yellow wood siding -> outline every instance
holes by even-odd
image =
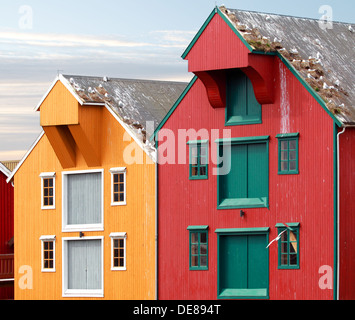
[[[94,299],[155,299],[155,165],[148,161],[144,152],[144,164],[126,164],[123,158],[124,148],[132,144],[138,149],[138,145],[133,141],[122,141],[125,131],[118,122],[105,107],[88,107],[80,106],[80,128],[99,158],[100,165],[89,167],[87,163],[88,159],[76,142],[74,147],[76,156],[74,168],[63,169],[46,135],[44,135],[22,165],[14,177],[15,191],[15,299],[82,299],[80,298],[62,298],[62,239],[68,237],[78,237],[80,232],[62,232],[62,171],[104,169],[104,231],[84,231],[84,237],[95,236],[104,236],[104,298]],[[111,174],[109,170],[115,167],[127,167],[127,204],[123,206],[111,206]],[[126,271],[111,271],[111,239],[109,235],[113,232],[127,232],[126,253]],[[55,209],[49,210],[41,210],[41,179],[39,175],[44,172],[55,172]],[[41,272],[41,244],[40,237],[45,235],[55,235],[55,265],[56,271],[52,273]],[[30,266],[33,273],[33,285],[32,289],[21,288],[20,285],[26,274],[19,274],[21,266]]]
[[[41,113],[40,114],[40,122],[41,126],[62,125],[74,124],[78,124],[79,120],[78,109],[80,105],[74,97],[63,84],[58,80],[51,91],[40,106]]]

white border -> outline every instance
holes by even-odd
[[[56,180],[56,176],[55,172],[49,172],[45,173],[42,173],[39,175],[41,179],[41,209],[44,210],[50,210],[55,209],[55,204],[56,204],[55,200],[56,188],[55,182]],[[44,198],[43,191],[43,181],[44,179],[48,179],[51,178],[53,179],[53,205],[49,206],[50,205],[45,206],[43,202]]]
[[[78,231],[76,232],[85,231],[104,231],[104,169],[94,169],[92,170],[65,171],[62,172],[62,232],[69,232]],[[101,173],[101,223],[95,224],[79,224],[67,225],[67,192],[66,188],[67,182],[67,175],[74,174],[97,173],[97,172]]]
[[[49,273],[54,272],[56,272],[56,258],[55,260],[56,254],[56,236],[54,235],[46,235],[40,237],[41,243],[41,272]],[[53,267],[52,269],[48,269],[44,268],[44,257],[43,253],[44,253],[43,243],[44,241],[51,242],[53,242]]]
[[[62,238],[62,297],[104,297],[104,236],[92,236],[88,237],[70,237]],[[68,270],[66,261],[67,255],[67,241],[80,241],[82,240],[101,240],[101,279],[102,289],[97,289],[91,290],[89,289],[85,290],[81,289],[75,290],[77,289],[68,289]]]
[[[120,167],[116,168],[112,168],[109,170],[111,174],[111,206],[116,206],[125,205],[127,204],[126,199],[127,194],[126,185],[127,174],[126,171],[126,167]],[[124,177],[124,200],[115,202],[114,199],[114,179],[113,181],[114,174],[118,174],[116,173],[123,173]]]
[[[126,241],[127,236],[126,232],[119,232],[115,233],[112,233],[109,235],[111,239],[111,270],[114,271],[123,271],[127,269],[126,266],[126,248],[127,250]],[[114,257],[113,250],[114,246],[113,243],[115,239],[123,239],[124,241],[124,266],[122,267],[114,267],[113,259]]]

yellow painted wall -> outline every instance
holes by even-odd
[[[62,297],[62,237],[78,237],[78,232],[62,233],[62,171],[98,169],[104,169],[104,231],[84,232],[85,236],[104,236],[104,298],[95,299],[155,299],[155,166],[151,161],[147,161],[147,155],[143,152],[144,164],[126,164],[123,158],[124,149],[129,145],[141,150],[134,141],[122,141],[125,131],[105,107],[89,107],[79,106],[82,112],[81,123],[84,132],[91,128],[95,134],[89,139],[98,150],[100,157],[100,166],[88,167],[86,160],[77,145],[75,146],[76,158],[76,168],[63,169],[45,134],[41,139],[14,176],[15,195],[15,299],[75,299]],[[127,206],[111,206],[111,175],[109,170],[114,167],[127,167]],[[127,232],[126,263],[127,271],[111,271],[111,240],[109,236],[111,232]],[[41,242],[39,238],[44,235],[56,235],[56,250],[55,257],[56,273],[41,273]],[[41,210],[41,180],[39,176],[41,172],[56,172],[55,204],[56,208],[51,210]],[[25,280],[28,275],[31,280],[28,270],[32,270],[32,287],[27,289],[31,282]],[[41,113],[44,108],[42,104]]]
[[[42,104],[40,108],[41,112],[40,117],[40,123],[42,126],[47,125],[56,125],[79,124],[79,112],[78,110],[80,105],[74,97],[63,84],[59,81],[57,81],[50,93],[45,99]]]

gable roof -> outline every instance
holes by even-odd
[[[222,7],[214,9],[181,57],[185,58],[215,14],[219,14],[250,51],[252,53],[275,55],[279,57],[291,71],[339,126],[355,126],[355,61],[354,47],[355,33],[350,23],[333,22],[332,30],[321,28],[318,20],[306,18],[300,18],[282,15],[270,14],[232,9]]]
[[[34,110],[39,111],[42,104],[53,88],[59,80],[82,106],[93,106],[93,105],[106,107],[107,109],[130,135],[141,148],[155,161],[155,146],[148,141],[160,123],[166,115],[174,103],[179,97],[187,85],[187,83],[181,82],[150,80],[127,79],[72,75],[64,75],[60,74],[55,79]],[[43,130],[37,139],[9,176],[7,182],[11,180],[22,164],[43,136],[44,132]]]

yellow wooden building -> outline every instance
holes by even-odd
[[[156,235],[155,184],[156,174],[154,146],[149,143],[149,138],[158,124],[186,87],[185,83],[161,81],[114,79],[91,77],[59,75],[55,80],[37,107],[43,131],[8,179],[14,183],[15,189],[15,299],[156,299]]]

